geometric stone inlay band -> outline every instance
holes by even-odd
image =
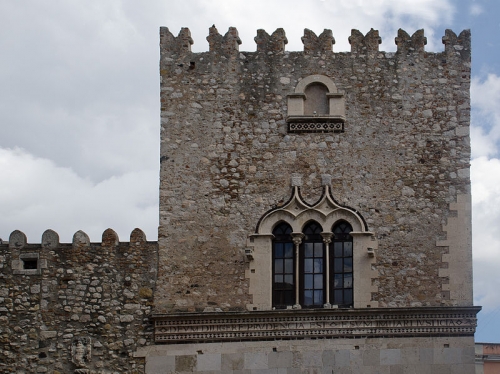
[[[344,132],[344,123],[342,122],[320,123],[314,122],[300,123],[289,123],[289,132]]]
[[[243,312],[154,315],[155,333],[155,343],[165,343],[216,342],[229,341],[302,339],[307,338],[338,338],[432,336],[470,336],[474,334],[477,323],[476,315],[480,308],[476,307],[435,307],[429,308],[375,308],[348,310],[323,309],[319,310],[294,310],[259,312]]]

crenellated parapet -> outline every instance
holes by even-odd
[[[241,42],[238,33],[237,29],[234,27],[230,27],[227,33],[223,37],[218,31],[214,24],[209,30],[209,35],[207,38],[209,45],[209,52],[216,52],[221,53],[224,55],[233,55],[238,53]]]
[[[181,28],[181,29],[177,37],[174,37],[167,27],[160,27],[160,50],[163,52],[167,52],[171,54],[176,54],[182,56],[187,54],[191,52],[191,46],[193,42],[189,28]]]
[[[470,30],[464,30],[457,36],[451,29],[446,29],[445,34],[442,38],[442,42],[445,46],[445,52],[449,55],[459,54],[464,60],[470,60],[471,56],[471,35]]]
[[[325,52],[332,52],[332,45],[336,43],[331,30],[325,29],[318,37],[312,30],[306,29],[304,31],[304,35],[301,39],[304,45],[304,54],[313,54]]]
[[[379,46],[382,41],[379,35],[379,31],[372,28],[365,36],[359,30],[353,29],[351,31],[351,35],[348,40],[351,46],[351,53],[362,53],[379,52]]]
[[[239,51],[239,46],[242,42],[235,27],[230,27],[224,35],[220,34],[214,24],[209,30],[209,34],[206,38],[209,44],[209,51],[226,56],[236,55]],[[182,28],[176,38],[167,27],[160,27],[160,41],[161,51],[183,57],[191,53],[192,38],[188,28]],[[379,46],[382,41],[378,30],[372,29],[365,34],[353,28],[348,39],[351,46],[350,53],[363,54],[371,54],[379,52]],[[305,29],[304,34],[301,38],[304,54],[311,55],[332,51],[335,39],[331,30],[325,29],[319,36],[309,29]],[[262,29],[257,30],[257,34],[255,38],[257,53],[283,53],[288,42],[284,29],[278,28],[271,34]],[[402,55],[424,53],[427,42],[423,29],[415,31],[411,36],[404,29],[399,29],[395,41],[397,48],[397,54]],[[453,31],[448,29],[442,39],[447,54],[458,54],[464,59],[470,59],[470,30],[464,30],[457,36]]]
[[[424,35],[424,30],[422,29],[418,30],[411,36],[405,31],[401,29],[398,30],[398,36],[394,39],[397,46],[397,53],[401,54],[422,53],[424,52],[424,47],[427,43],[427,39]]]
[[[285,46],[288,42],[285,32],[283,28],[279,28],[270,35],[264,30],[262,29],[257,30],[257,35],[254,39],[257,45],[257,52],[271,52],[280,53],[285,51]]]
[[[147,257],[151,253],[156,253],[157,249],[157,242],[148,242],[143,231],[139,229],[134,229],[130,236],[130,242],[120,242],[119,238],[116,232],[112,229],[108,229],[103,232],[101,242],[97,243],[91,242],[89,237],[84,231],[77,231],[73,236],[72,243],[60,243],[58,234],[52,230],[47,230],[42,234],[41,243],[37,244],[28,243],[27,237],[22,231],[16,230],[11,233],[8,242],[3,242],[0,246],[0,250],[1,254],[12,259],[11,266],[15,274],[41,274],[45,268],[48,268],[50,262],[57,262],[56,257],[49,255],[50,251],[55,251],[59,253],[73,264],[72,266],[76,266],[94,261],[96,256],[107,252],[128,253],[128,255]]]

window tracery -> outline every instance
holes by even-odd
[[[317,203],[310,205],[303,201],[298,186],[294,186],[292,197],[287,203],[264,214],[257,224],[255,234],[251,235],[248,243],[252,250],[253,256],[247,276],[250,280],[250,291],[253,295],[253,303],[247,306],[252,310],[265,310],[273,308],[364,307],[377,307],[378,303],[372,300],[372,293],[378,291],[372,280],[379,276],[373,265],[376,259],[369,250],[378,248],[374,234],[370,232],[362,216],[355,210],[339,205],[331,195],[330,186],[326,185],[323,194]]]

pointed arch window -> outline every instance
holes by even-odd
[[[300,256],[300,271],[301,277],[300,304],[306,307],[322,307],[325,303],[325,252],[323,240],[321,234],[323,230],[321,226],[313,221],[306,225],[303,231],[304,237],[301,245]]]
[[[282,222],[273,229],[273,247],[272,251],[273,259],[273,280],[272,303],[274,308],[284,308],[295,304],[295,287],[296,281],[295,266],[295,256],[294,245],[292,239],[292,229],[289,224]]]
[[[298,187],[294,186],[292,197],[288,202],[265,213],[258,222],[255,232],[250,237],[248,250],[252,255],[247,273],[250,291],[253,296],[253,302],[246,307],[254,310],[315,308],[342,308],[377,307],[378,303],[372,299],[378,288],[373,280],[379,276],[373,265],[376,261],[374,250],[378,248],[375,234],[369,231],[363,217],[355,210],[340,205],[332,198],[330,186],[325,185],[322,197],[314,204],[310,205],[303,201]]]
[[[331,291],[330,299],[332,304],[344,307],[349,307],[353,305],[353,239],[350,234],[353,230],[351,225],[344,221],[335,225],[332,229],[334,235],[330,247],[330,278],[331,282],[330,293]]]

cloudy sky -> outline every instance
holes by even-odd
[[[301,37],[306,27],[320,34],[325,28],[332,29],[336,41],[334,51],[349,51],[348,37],[353,27],[366,34],[371,28],[379,29],[382,40],[381,50],[395,51],[394,37],[400,27],[410,34],[423,27],[428,40],[427,51],[443,51],[441,39],[447,27],[458,33],[467,27],[473,31],[472,135],[473,231],[475,286],[475,305],[482,305],[476,341],[500,342],[500,198],[500,22],[500,2],[495,0],[151,0],[140,2],[129,0],[0,0],[0,238],[7,240],[12,230],[19,229],[26,233],[29,243],[40,242],[42,232],[49,228],[58,232],[62,242],[70,242],[75,231],[84,230],[93,241],[100,241],[103,230],[111,226],[125,242],[135,227],[143,228],[149,240],[156,240],[158,220],[159,118],[158,28],[165,25],[176,35],[182,27],[189,27],[194,41],[193,52],[208,51],[208,28],[214,23],[223,34],[229,26],[236,26],[243,43],[239,50],[254,51],[256,30],[262,27],[269,33],[282,26],[288,35],[287,50],[302,50]]]

